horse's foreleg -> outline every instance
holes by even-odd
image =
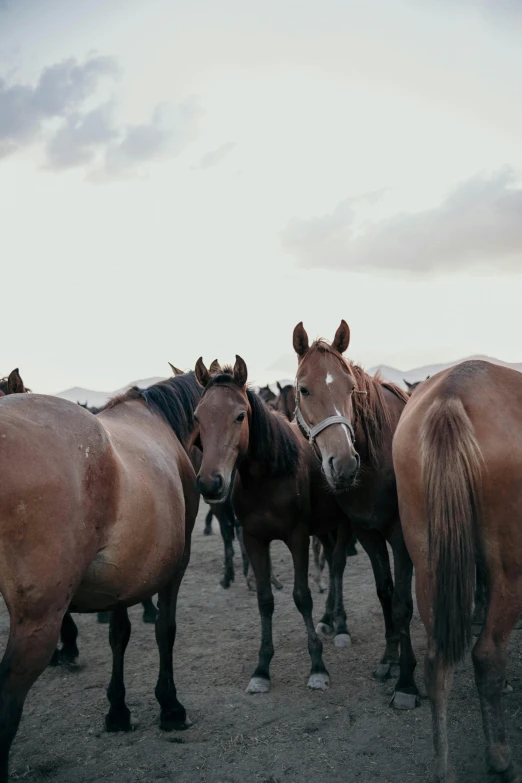
[[[269,543],[254,538],[244,530],[243,539],[250,562],[255,575],[258,604],[261,621],[261,642],[257,666],[246,689],[247,693],[264,693],[270,690],[270,675],[269,670],[274,651],[272,633],[272,619],[274,608],[274,600],[271,586],[270,571]]]
[[[313,577],[318,589],[319,593],[324,593],[326,589],[322,578],[322,574],[324,567],[324,562],[325,558],[324,551],[321,553],[322,546],[321,542],[317,536],[312,536],[313,567]]]
[[[502,693],[505,680],[507,651],[506,646],[509,635],[522,611],[522,579],[518,579],[518,585],[508,584],[503,581],[491,584],[485,624],[472,652],[476,683],[480,699],[483,725],[486,742],[486,758],[490,771],[497,774],[504,783],[522,783],[522,770],[513,763],[511,749],[506,739],[502,703]],[[513,600],[506,601],[506,594],[513,596]]]
[[[50,662],[58,641],[62,617],[55,614],[51,617],[39,616],[36,622],[26,617],[20,618],[11,613],[11,622],[9,639],[0,666],[0,783],[8,783],[8,762],[10,747],[18,729],[26,696],[30,688]]]
[[[313,603],[308,581],[309,553],[309,537],[307,531],[298,529],[292,535],[288,544],[292,556],[294,568],[294,586],[293,595],[296,606],[303,618],[307,632],[308,648],[312,663],[310,675],[307,686],[312,689],[326,690],[329,685],[329,676],[323,661],[323,645],[315,630],[312,617]]]
[[[375,531],[370,531],[358,528],[356,534],[358,539],[370,558],[376,584],[376,590],[382,608],[385,626],[386,649],[383,656],[374,674],[377,679],[383,680],[399,674],[399,649],[400,635],[395,626],[392,612],[394,588],[388,552],[385,539],[381,534]]]
[[[106,731],[128,731],[132,729],[129,710],[125,702],[124,665],[124,659],[125,651],[129,641],[131,630],[131,625],[126,608],[120,607],[110,613],[110,623],[109,638],[113,656],[112,674],[110,683],[107,690],[107,696],[110,704],[110,708],[105,720]]]
[[[414,673],[416,666],[416,660],[411,643],[410,626],[413,611],[412,590],[412,581],[413,565],[405,544],[399,520],[389,541],[393,548],[395,581],[392,610],[395,627],[400,635],[400,672],[392,701],[393,706],[398,709],[413,709],[420,704],[419,694],[414,678]]]
[[[159,652],[160,664],[158,680],[154,691],[161,708],[160,717],[160,728],[167,731],[172,730],[183,730],[190,726],[185,709],[178,699],[174,680],[173,667],[173,650],[176,634],[176,613],[179,588],[190,558],[190,536],[186,542],[183,558],[179,568],[174,578],[159,594],[159,599],[158,603],[159,613],[156,625],[156,639]]]

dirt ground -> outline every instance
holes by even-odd
[[[245,688],[256,664],[259,636],[256,596],[248,592],[240,570],[239,552],[236,544],[236,582],[226,591],[221,588],[222,545],[214,520],[215,535],[203,537],[203,505],[194,532],[192,560],[180,592],[175,660],[177,692],[195,725],[185,733],[162,733],[158,726],[159,709],[153,694],[158,666],[153,627],[142,623],[140,607],[131,610],[132,634],[126,657],[127,702],[139,725],[132,734],[108,735],[103,728],[110,663],[107,626],[98,625],[94,616],[78,616],[81,667],[76,671],[48,669],[31,690],[11,756],[12,781],[71,783],[122,783],[172,781],[179,783],[278,783],[375,781],[393,783],[429,780],[432,758],[429,703],[409,713],[393,711],[388,705],[394,685],[378,683],[371,675],[383,651],[383,623],[368,559],[363,552],[348,561],[344,594],[354,646],[346,650],[325,644],[325,661],[331,676],[331,688],[325,693],[311,692],[306,688],[309,666],[304,627],[292,599],[292,567],[286,548],[277,542],[272,549],[274,568],[285,587],[277,593],[274,620],[275,654],[272,665],[272,691],[266,695],[246,695]],[[490,780],[483,759],[483,736],[470,656],[457,669],[450,711],[451,747],[460,783],[485,783]],[[515,631],[510,641],[509,679],[515,691],[505,698],[507,728],[516,760],[522,764],[522,631]],[[425,645],[423,629],[416,611],[411,629],[418,662],[418,684],[423,691],[422,660]],[[4,606],[0,610],[1,643],[6,644],[8,617]],[[315,617],[318,621],[324,600],[313,586]]]

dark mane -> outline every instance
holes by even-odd
[[[372,377],[359,366],[346,359],[324,340],[320,339],[313,343],[308,352],[315,351],[322,353],[331,353],[347,368],[355,381],[355,389],[361,393],[353,393],[353,404],[356,420],[361,423],[367,443],[369,460],[373,466],[378,465],[383,443],[384,436],[391,425],[390,414],[382,389],[388,389],[406,404],[408,396],[398,387],[391,383],[385,381],[378,375]]]
[[[288,475],[296,473],[299,465],[300,449],[298,439],[285,418],[269,408],[265,402],[253,391],[247,387],[246,392],[251,411],[249,442],[249,455],[251,459],[262,463],[269,475],[274,476]],[[206,391],[213,386],[231,386],[238,388],[233,380],[231,368],[225,367],[222,372],[212,377]]]
[[[149,409],[161,415],[173,429],[181,443],[185,446],[195,427],[194,411],[202,395],[202,389],[196,379],[194,372],[175,376],[159,382],[146,389],[142,390],[134,386],[125,393],[114,398],[107,405],[105,410],[110,409],[123,402],[142,398]]]

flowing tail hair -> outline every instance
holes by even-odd
[[[434,576],[434,637],[438,656],[448,665],[458,662],[463,656],[471,640],[471,626],[475,579],[476,545],[481,507],[481,483],[483,460],[473,427],[462,402],[458,397],[447,397],[435,401],[428,411],[421,434],[421,458],[426,517],[428,522],[428,550],[430,567]]]

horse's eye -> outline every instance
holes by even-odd
[[[304,396],[309,396],[309,393],[308,389],[304,387],[300,387],[300,393]]]
[[[243,412],[241,413],[240,413],[236,419],[236,422],[239,423],[243,422],[245,418],[246,414]]]

